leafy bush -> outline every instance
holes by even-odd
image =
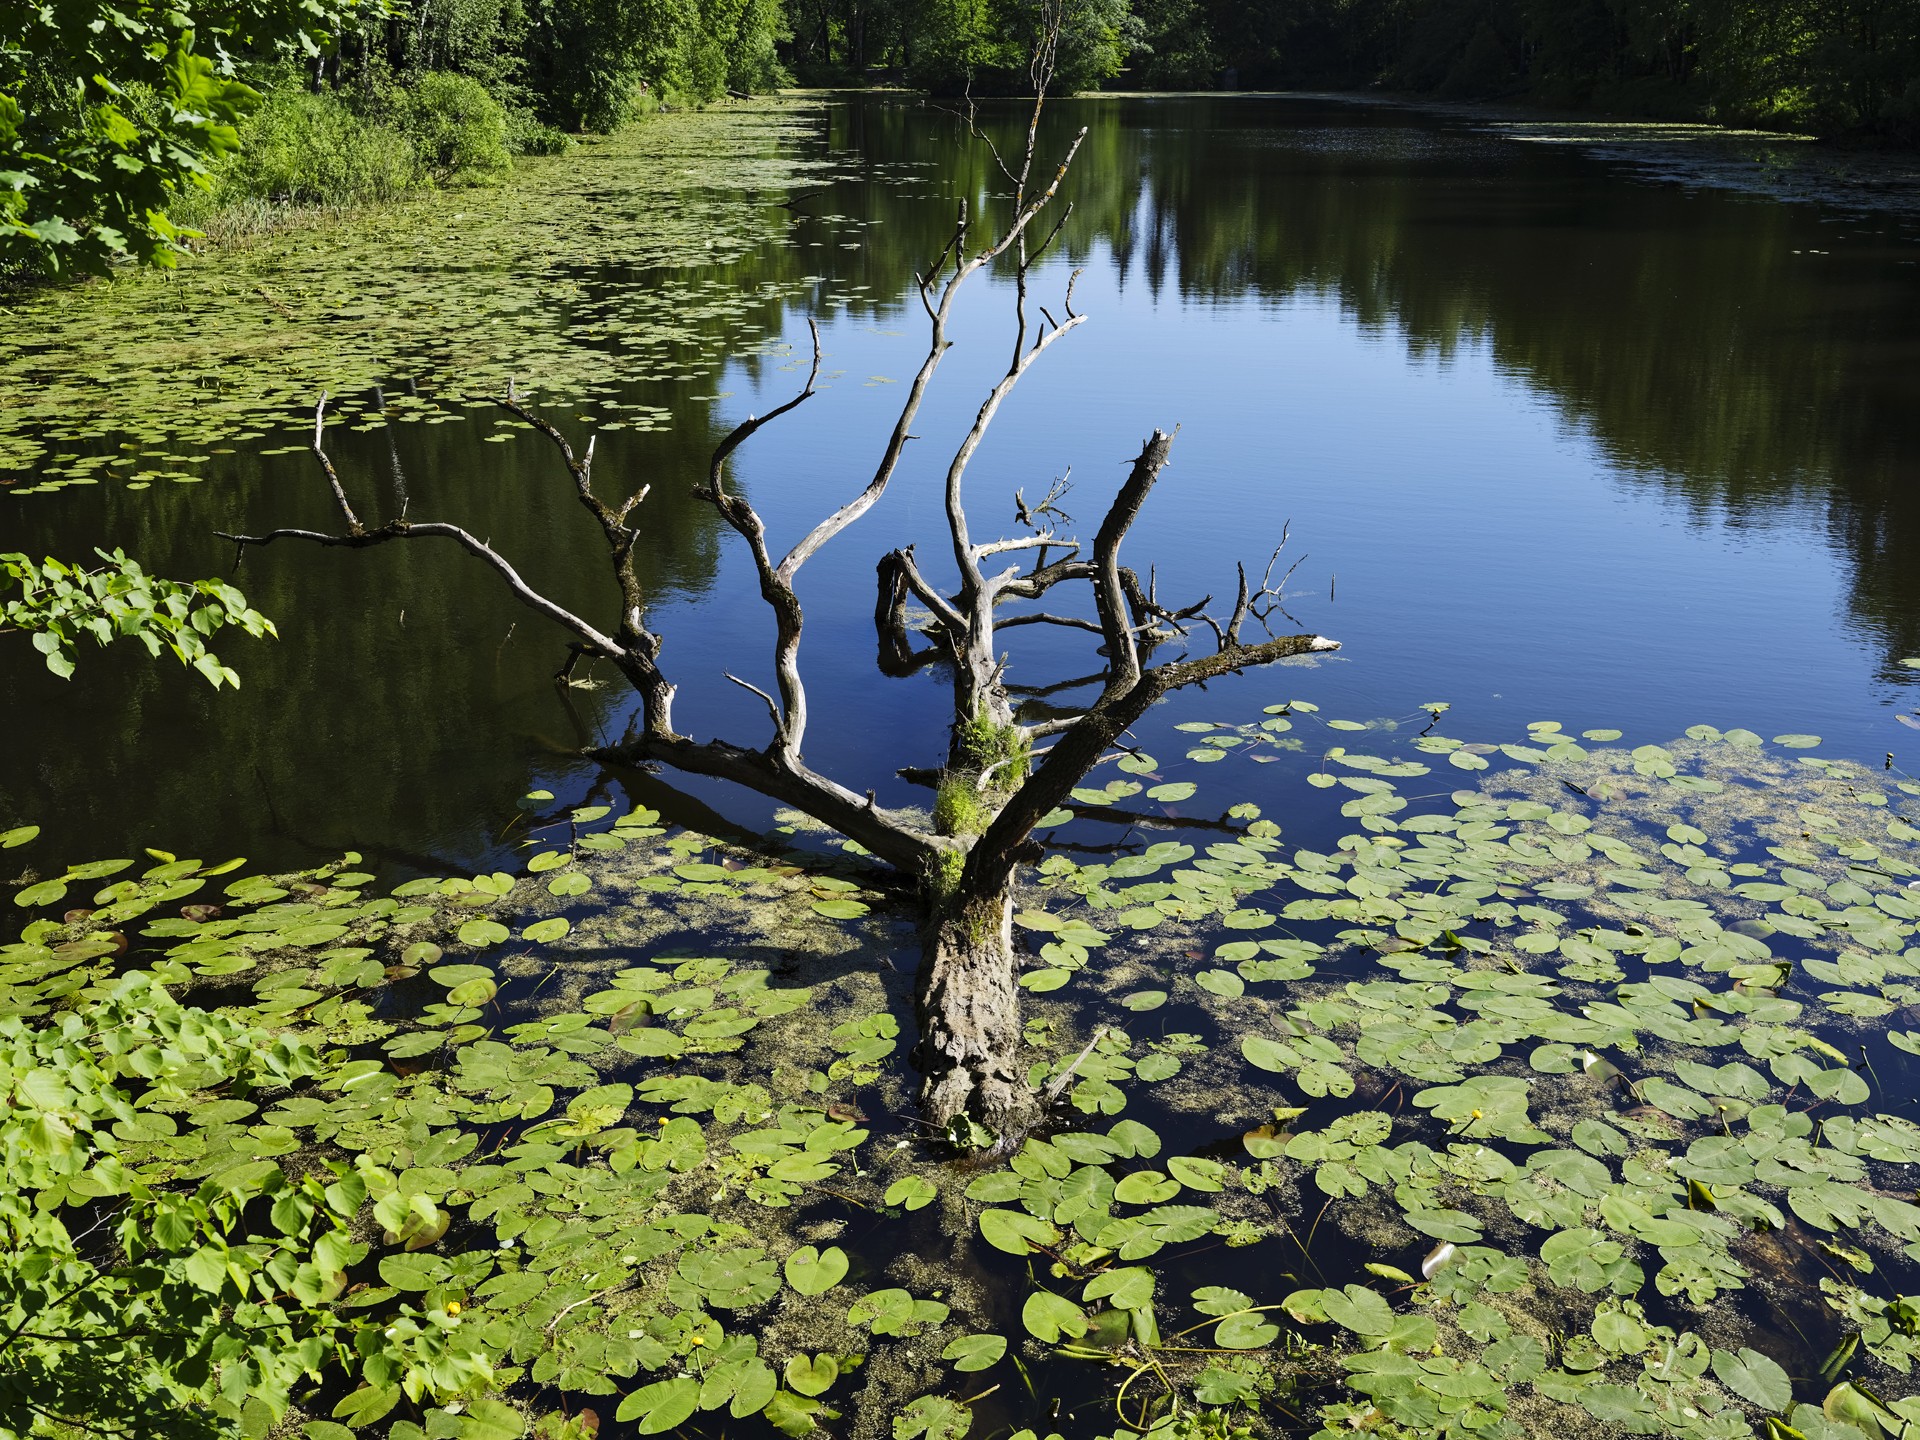
[[[390,200],[421,183],[425,171],[411,141],[400,129],[359,116],[336,96],[286,88],[272,90],[242,132],[240,153],[229,161],[220,177],[218,198],[224,202],[256,198],[274,198],[314,204],[368,204]]]
[[[420,164],[440,183],[479,184],[495,183],[511,169],[508,116],[502,106],[482,84],[469,76],[429,71],[387,91],[379,108],[387,119],[405,136]]]
[[[519,109],[508,112],[506,128],[506,148],[513,156],[565,154],[575,147],[573,138],[565,132],[542,121],[529,110]]]
[[[51,672],[66,679],[74,672],[77,640],[87,635],[103,646],[118,638],[137,637],[155,657],[164,646],[216,686],[239,684],[239,676],[207,648],[206,639],[227,625],[237,626],[252,636],[278,635],[271,619],[250,608],[241,592],[217,580],[179,582],[149,575],[122,551],[95,550],[102,564],[92,569],[48,557],[38,563],[20,552],[0,553],[0,632],[28,632]],[[9,598],[6,592],[18,585],[18,598]]]

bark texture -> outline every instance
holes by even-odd
[[[920,1039],[915,1058],[922,1075],[921,1104],[927,1118],[942,1125],[966,1115],[1003,1138],[1024,1132],[1039,1117],[1038,1101],[1027,1082],[1019,1056],[1022,1028],[1011,920],[1012,894],[1006,889],[995,895],[958,899],[936,905],[923,931],[923,953],[916,994]]]

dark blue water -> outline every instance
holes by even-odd
[[[1501,740],[1542,719],[1658,742],[1696,723],[1823,735],[1826,753],[1920,770],[1920,734],[1896,721],[1919,706],[1920,582],[1920,244],[1911,220],[1693,183],[1681,143],[1655,168],[1601,146],[1542,145],[1459,118],[1309,98],[1067,101],[1051,109],[1044,146],[1091,127],[1072,178],[1077,210],[1036,291],[1050,305],[1076,267],[1088,323],[1052,350],[1010,401],[970,474],[974,534],[1012,533],[1014,489],[1032,499],[1071,469],[1070,511],[1085,539],[1149,429],[1180,427],[1173,460],[1127,548],[1172,604],[1231,596],[1236,561],[1258,572],[1286,529],[1291,613],[1345,646],[1338,656],[1185,692],[1143,721],[1134,738],[1189,776],[1176,721],[1245,718],[1290,697],[1361,722],[1445,700],[1451,734]],[[19,641],[0,648],[10,745],[0,765],[0,817],[48,826],[48,859],[118,852],[133,844],[297,863],[349,845],[402,865],[487,862],[517,794],[536,787],[577,795],[602,777],[567,750],[620,732],[633,708],[616,684],[555,696],[563,639],[453,549],[413,543],[368,554],[279,548],[250,554],[242,583],[282,627],[278,644],[227,646],[248,684],[234,697],[132,656],[89,654],[73,683],[53,682]],[[947,117],[894,98],[823,105],[806,146],[849,176],[795,205],[788,235],[763,254],[765,278],[818,277],[799,302],[703,329],[718,374],[691,387],[633,387],[647,404],[718,391],[674,435],[606,434],[599,469],[609,491],[651,480],[642,547],[683,730],[759,744],[766,715],[722,670],[768,685],[770,630],[742,546],[687,494],[717,432],[788,397],[799,376],[777,364],[724,362],[728,348],[821,323],[831,384],[738,456],[735,481],[765,516],[777,551],[864,484],[926,341],[908,277],[941,246],[960,195],[992,204],[991,171]],[[920,796],[892,771],[940,758],[948,709],[937,670],[888,681],[874,668],[873,563],[901,543],[942,554],[938,477],[1009,343],[1008,287],[996,280],[971,293],[908,460],[882,503],[803,572],[813,765],[892,804]],[[482,443],[492,427],[480,409],[471,423],[337,436],[347,482],[374,496],[400,457],[416,517],[464,520],[582,612],[612,623],[593,535],[542,440]],[[163,573],[203,573],[230,558],[211,530],[327,519],[308,458],[241,454],[207,484],[128,495],[76,491],[9,502],[17,547],[71,553],[104,530]],[[1097,670],[1091,636],[1037,626],[1005,634],[1015,684],[1043,685]],[[765,821],[760,803],[696,783],[690,794],[747,825]],[[1259,771],[1238,766],[1226,804],[1259,788]],[[595,283],[647,285],[627,271]]]

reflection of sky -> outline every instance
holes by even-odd
[[[1661,488],[1629,482],[1590,435],[1571,429],[1555,402],[1497,366],[1486,344],[1464,343],[1444,359],[1414,357],[1396,333],[1363,333],[1331,298],[1183,304],[1173,292],[1119,285],[1109,256],[1096,257],[1079,284],[1088,323],[1047,355],[1009,402],[970,474],[976,534],[1002,533],[1016,484],[1031,498],[1071,464],[1077,488],[1067,503],[1085,537],[1149,427],[1181,425],[1172,464],[1128,543],[1132,564],[1157,563],[1164,597],[1230,596],[1236,559],[1257,572],[1290,519],[1289,555],[1311,554],[1293,580],[1294,613],[1348,648],[1316,673],[1269,670],[1180,697],[1147,722],[1138,738],[1177,756],[1165,726],[1178,718],[1249,719],[1264,704],[1296,694],[1350,718],[1405,714],[1423,701],[1452,701],[1454,734],[1509,739],[1532,719],[1626,730],[1633,743],[1664,740],[1695,724],[1822,733],[1829,752],[1875,761],[1889,747],[1920,769],[1920,743],[1891,721],[1872,650],[1845,629],[1845,578],[1815,506],[1786,500],[1760,525],[1727,526]],[[846,778],[937,755],[943,717],[935,680],[880,681],[871,667],[872,561],[908,539],[944,571],[937,474],[1005,353],[1006,290],[974,293],[917,433],[925,437],[882,504],[805,572],[809,675],[837,716],[810,736],[810,758]],[[744,458],[739,474],[777,539],[796,537],[836,496],[859,488],[923,344],[917,328],[837,324],[824,333],[838,381]],[[1007,638],[1016,681],[1047,681],[1094,668],[1089,638],[1024,630]],[[720,655],[766,652],[763,616],[722,602],[705,607],[699,670],[718,672]],[[682,705],[751,738],[764,725],[749,697],[719,699],[689,670]],[[743,413],[777,403],[777,386],[731,402]],[[1047,301],[1065,277],[1056,272],[1036,292]]]
[[[1891,223],[1645,182],[1645,171],[1456,124],[1379,123],[1361,107],[1295,108],[1273,101],[1114,101],[1115,145],[1089,149],[1078,225],[1120,238],[1092,239],[1079,299],[1090,321],[1050,353],[1008,404],[968,487],[978,535],[1007,535],[1016,486],[1032,499],[1071,466],[1077,532],[1086,537],[1149,427],[1182,425],[1173,463],[1128,545],[1171,603],[1230,596],[1236,559],[1257,570],[1291,519],[1295,613],[1348,647],[1328,662],[1231,678],[1155,711],[1136,735],[1212,803],[1280,793],[1258,767],[1191,765],[1173,721],[1245,718],[1294,695],[1358,720],[1448,700],[1453,734],[1502,741],[1539,718],[1661,741],[1696,723],[1825,734],[1829,752],[1920,767],[1920,736],[1893,723],[1891,706],[1920,703],[1920,673],[1884,671],[1920,623],[1911,478],[1920,373],[1913,244]],[[51,824],[46,850],[93,855],[119,838],[303,863],[345,845],[470,856],[486,853],[515,793],[541,785],[576,799],[596,777],[548,683],[563,643],[459,552],[409,544],[372,556],[282,548],[250,555],[241,582],[286,638],[227,646],[248,688],[219,698],[130,654],[91,654],[70,686],[24,677],[26,726],[0,779],[0,811]],[[805,314],[769,297],[748,326],[721,319],[675,348],[667,380],[624,398],[679,408],[670,433],[605,432],[598,471],[609,495],[651,481],[639,520],[681,728],[753,745],[768,734],[761,702],[724,682],[724,668],[770,688],[770,629],[740,542],[688,496],[710,441],[703,397],[719,391],[716,425],[783,402],[800,374],[744,358],[710,377],[696,349],[805,338]],[[873,562],[911,540],[932,573],[948,572],[937,491],[947,455],[1007,357],[1008,288],[976,283],[892,493],[803,572],[814,764],[892,804],[926,799],[891,773],[943,754],[948,699],[937,671],[889,682],[874,669]],[[865,484],[926,341],[918,305],[849,305],[849,296],[896,295],[906,265],[946,237],[945,169],[887,188],[849,182],[791,232],[817,282],[831,383],[739,456],[738,481],[765,514],[777,552]],[[491,446],[485,407],[469,423],[336,435],[333,448],[355,494],[378,494],[402,454],[418,518],[462,519],[495,537],[536,583],[602,621],[609,602],[592,532],[537,436]],[[241,453],[216,483],[175,493],[75,488],[26,518],[23,548],[108,536],[173,574],[213,573],[232,557],[208,532],[233,523],[332,523],[309,459],[298,448],[276,459]],[[1099,663],[1089,635],[1030,628],[1005,635],[1016,683],[1084,675]],[[591,738],[616,739],[632,702],[614,682],[573,694]],[[743,819],[767,809],[720,786],[690,785]],[[871,144],[935,146],[917,119]],[[553,416],[578,439],[589,408],[554,404]],[[1054,306],[1066,272],[1052,263],[1035,298]],[[1046,605],[1089,613],[1085,596],[1057,590]]]

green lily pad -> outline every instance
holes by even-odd
[[[838,1247],[830,1247],[823,1252],[812,1246],[804,1246],[792,1253],[785,1262],[784,1270],[788,1284],[800,1294],[808,1296],[818,1295],[835,1286],[845,1277],[849,1269],[849,1257]]]
[[[984,1370],[998,1362],[1007,1353],[1008,1343],[1005,1337],[997,1334],[973,1334],[959,1337],[948,1344],[942,1352],[942,1358],[954,1362],[956,1369],[965,1372]]]
[[[803,1354],[795,1356],[787,1362],[783,1373],[786,1384],[798,1394],[811,1397],[822,1395],[837,1381],[841,1372],[837,1358],[825,1353],[811,1356]]]

